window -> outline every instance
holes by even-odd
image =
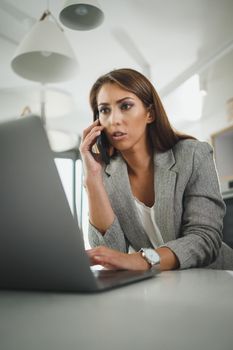
[[[70,159],[59,158],[55,158],[55,163],[57,167],[63,186],[65,192],[72,212],[74,214],[73,200],[72,187],[72,160]]]
[[[86,249],[90,248],[88,237],[88,205],[86,192],[82,184],[82,177],[83,172],[82,163],[80,159],[75,160],[70,158],[66,158],[61,156],[59,158],[55,156],[55,163],[57,167],[69,205],[73,216],[77,218],[79,226],[82,230],[83,234],[85,247]]]
[[[76,162],[76,204],[78,216],[78,220],[79,224],[82,229],[84,240],[85,247],[86,249],[90,248],[90,245],[88,239],[88,223],[89,219],[88,214],[88,206],[87,195],[85,190],[83,186],[83,180],[82,182],[83,176],[83,170],[82,163],[80,159],[79,158]]]

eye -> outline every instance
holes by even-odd
[[[128,110],[134,105],[132,104],[127,102],[123,102],[125,103],[122,103],[121,108],[123,110]]]
[[[107,107],[102,107],[99,109],[99,113],[102,114],[108,114],[110,111],[111,110]]]

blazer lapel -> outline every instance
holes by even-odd
[[[129,181],[128,173],[126,164],[123,159],[119,156],[116,160],[112,162],[107,166],[105,171],[110,175],[105,181],[105,185],[114,211],[120,222],[123,231],[129,243],[133,246],[135,250],[139,250],[142,247],[150,247],[151,245],[150,241],[141,223],[134,200]]]
[[[162,153],[155,154],[154,160],[155,170],[154,184],[155,192],[155,220],[161,232],[164,242],[165,243],[171,240],[175,239],[174,210],[174,199],[176,180],[177,175],[175,171],[171,170],[172,166],[176,163],[174,157],[172,150]]]

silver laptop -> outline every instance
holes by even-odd
[[[43,125],[38,117],[34,116],[18,120],[7,122],[0,124],[0,272],[0,289],[17,289],[78,292],[94,292],[124,285],[154,276],[156,272],[151,270],[146,272],[134,271],[92,271],[84,246],[83,237],[72,215],[49,145]]]

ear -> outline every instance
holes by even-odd
[[[147,117],[147,122],[148,124],[152,123],[155,119],[154,115],[149,111],[148,110]]]

